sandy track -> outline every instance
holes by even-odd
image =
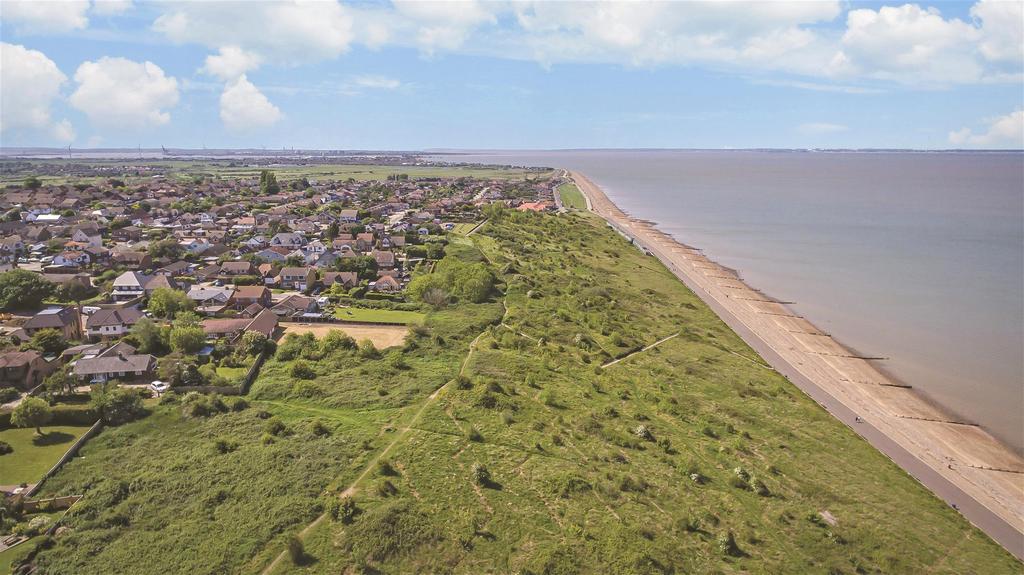
[[[318,338],[325,336],[330,331],[342,331],[357,341],[371,340],[378,349],[402,345],[405,337],[409,331],[409,327],[403,326],[382,325],[378,326],[370,325],[362,325],[303,323],[282,323],[285,334],[292,333],[300,334],[311,333]]]
[[[579,173],[571,174],[593,210],[613,227],[658,258],[768,362],[801,389],[944,500],[959,507],[962,514],[1016,556],[1024,560],[1024,460],[979,427],[952,416],[852,352],[781,303],[771,301],[741,281],[737,273],[710,260],[694,248],[679,243],[650,224],[628,216],[612,203],[598,186]]]

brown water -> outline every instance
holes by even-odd
[[[652,221],[682,242],[704,249],[709,257],[740,272],[748,283],[779,299],[797,302],[791,307],[845,344],[866,355],[886,357],[880,366],[961,416],[977,422],[1018,451],[1024,451],[1024,153],[827,153],[736,151],[569,151],[492,153],[458,156],[458,161],[563,167],[581,171],[602,187],[614,202],[632,215]]]

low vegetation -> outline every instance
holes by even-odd
[[[760,361],[746,345],[654,259],[642,255],[590,214],[542,215],[491,210],[488,226],[449,245],[445,264],[420,281],[446,295],[409,334],[403,346],[384,350],[338,335],[292,335],[281,341],[246,400],[194,395],[164,399],[147,418],[105,430],[45,486],[44,495],[86,494],[67,519],[69,530],[35,558],[41,573],[257,573],[279,557],[274,573],[478,573],[485,572],[556,573],[811,572],[848,573],[1016,573],[1018,562]],[[648,351],[628,355],[671,334],[680,335]]]

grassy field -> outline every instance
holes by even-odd
[[[0,440],[8,443],[14,448],[14,452],[0,457],[0,485],[18,485],[22,483],[35,483],[52,467],[75,441],[88,430],[88,426],[81,427],[69,426],[57,426],[55,427],[43,427],[44,436],[36,436],[34,429],[26,429],[14,428],[0,431]]]
[[[227,379],[230,385],[240,384],[242,379],[244,378],[249,369],[249,366],[235,367],[218,366],[216,371],[218,375]]]
[[[276,563],[273,573],[986,573],[1020,573],[1020,564],[923,487],[770,369],[700,301],[654,259],[643,256],[592,214],[549,215],[506,213],[450,251],[467,260],[485,258],[499,278],[500,293],[484,304],[457,304],[429,314],[402,346],[383,351],[312,339],[283,339],[250,392],[250,409],[203,418],[184,418],[178,405],[162,406],[148,419],[105,431],[45,487],[45,494],[86,493],[68,521],[73,530],[39,555],[39,573],[95,572],[258,573],[283,551],[289,538],[302,532],[303,557]],[[322,514],[344,492],[356,508],[351,514]],[[676,337],[606,368],[599,366],[672,334]],[[264,441],[272,426],[261,411],[278,419],[289,430]]]
[[[335,311],[335,317],[347,321],[371,323],[398,323],[412,325],[418,325],[423,323],[425,318],[425,314],[419,312],[394,310],[376,309],[349,307],[338,307]]]
[[[510,179],[541,178],[549,176],[550,172],[468,166],[421,166],[338,164],[322,164],[300,165],[284,163],[270,166],[245,165],[244,159],[236,162],[242,165],[230,166],[228,161],[219,162],[196,160],[105,160],[73,161],[51,159],[33,161],[38,164],[61,165],[70,163],[82,165],[111,165],[152,166],[166,168],[158,173],[168,176],[191,177],[197,175],[217,176],[223,178],[258,178],[261,170],[268,169],[274,171],[279,180],[285,181],[306,177],[312,179],[329,179],[382,180],[397,174],[407,174],[410,178],[469,177],[487,179]],[[94,177],[54,176],[43,175],[38,178],[47,184],[78,183],[94,183],[105,180],[112,176]],[[35,174],[28,172],[12,172],[5,169],[0,176],[0,185],[19,184],[27,177]],[[120,178],[127,182],[148,181],[153,173],[140,177],[125,175]]]
[[[460,235],[467,235],[471,230],[479,224],[476,222],[470,222],[468,223],[457,223],[453,229],[452,233]]]
[[[565,207],[581,210],[587,210],[586,200],[583,195],[574,183],[564,183],[557,188],[559,194]]]

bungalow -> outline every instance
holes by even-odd
[[[393,252],[389,251],[374,250],[372,254],[377,264],[379,269],[391,269],[395,267],[395,258]]]
[[[211,319],[204,320],[202,324],[203,329],[208,338],[225,338],[234,339],[247,332],[261,333],[268,338],[273,338],[278,324],[278,317],[268,310],[264,309],[251,318]]]
[[[235,292],[233,298],[233,303],[235,308],[240,310],[244,309],[253,304],[259,304],[265,307],[269,307],[271,303],[271,293],[269,289],[264,286],[239,286]]]
[[[160,275],[175,276],[184,275],[191,272],[195,265],[185,261],[179,261],[168,264],[156,270],[155,273]]]
[[[350,223],[355,223],[359,221],[358,212],[356,209],[345,209],[340,211],[339,218],[341,222]]]
[[[222,263],[220,271],[221,275],[227,276],[255,275],[256,271],[252,263],[248,261],[230,261]]]
[[[402,287],[400,283],[393,277],[389,275],[381,275],[375,282],[371,283],[370,288],[371,290],[379,292],[396,292],[401,291]]]
[[[374,234],[367,232],[357,234],[356,239],[356,245],[357,249],[364,252],[371,249],[374,244]]]
[[[297,317],[306,314],[317,314],[319,311],[319,306],[315,298],[296,295],[292,295],[283,299],[272,307],[270,309],[275,315],[283,317]]]
[[[152,265],[152,260],[148,253],[140,251],[114,251],[112,259],[115,263],[142,270],[147,269]]]
[[[281,232],[274,235],[270,242],[270,246],[276,246],[288,248],[298,248],[302,246],[306,243],[305,239],[301,234],[290,232]]]
[[[234,293],[234,289],[229,287],[221,287],[193,286],[187,293],[187,297],[196,303],[198,312],[210,314],[220,312],[228,305],[232,298]]]
[[[101,353],[95,357],[79,359],[75,364],[73,370],[74,375],[91,382],[100,383],[114,379],[123,380],[143,378],[151,375],[157,364],[156,358],[148,354],[136,354],[133,347],[123,344],[118,344]]]
[[[101,309],[93,313],[86,321],[86,333],[91,338],[100,338],[119,337],[129,332],[132,327],[145,315],[135,306],[121,309]]]
[[[71,340],[80,338],[80,322],[77,308],[73,306],[55,307],[42,310],[29,319],[22,327],[27,335],[31,336],[43,329],[55,329],[61,332],[65,339]]]
[[[358,276],[356,272],[336,272],[325,272],[322,281],[325,288],[329,288],[337,283],[347,289],[349,289],[358,285]]]
[[[317,280],[317,275],[315,269],[310,267],[285,267],[280,272],[276,281],[280,287],[286,289],[294,289],[300,291],[305,291],[313,287]]]
[[[59,363],[55,361],[51,363],[46,361],[38,351],[32,350],[28,351],[11,351],[0,354],[0,386],[11,386],[18,387],[24,390],[28,390],[42,383],[45,377],[55,370]]]

